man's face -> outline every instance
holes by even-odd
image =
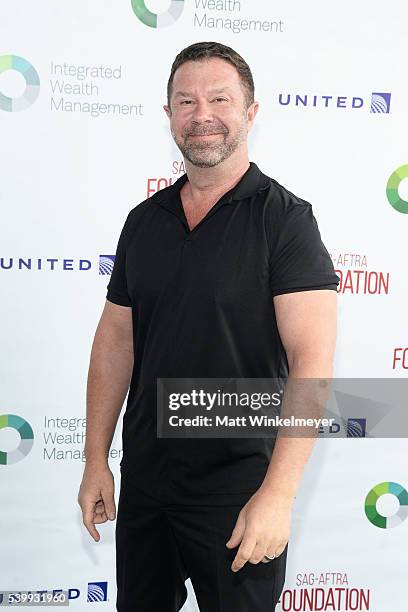
[[[202,61],[188,61],[178,68],[174,76],[170,107],[163,106],[170,120],[170,127],[172,135],[183,156],[194,165],[200,167],[213,167],[227,158],[245,141],[257,109],[257,102],[247,109],[243,90],[238,72],[232,64],[219,58],[212,58]]]

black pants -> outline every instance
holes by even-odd
[[[286,567],[287,547],[279,557],[268,563],[252,564],[248,562],[236,573],[230,569],[238,548],[228,549],[225,544],[230,537],[240,510],[243,504],[225,505],[187,505],[165,504],[138,490],[129,479],[122,475],[116,526],[116,549],[117,611],[122,612],[179,612],[187,598],[186,579],[190,577],[201,612],[273,612],[283,589]]]

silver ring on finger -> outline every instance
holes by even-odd
[[[266,553],[264,556],[264,558],[265,558],[269,560],[270,561],[275,559],[276,555],[270,556],[269,557]]]

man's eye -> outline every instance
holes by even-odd
[[[191,100],[185,100],[181,101],[181,104],[190,104],[191,102]]]
[[[217,102],[222,101],[220,102],[224,101],[228,101],[226,99],[222,98],[218,98],[220,97],[216,98],[216,99]]]

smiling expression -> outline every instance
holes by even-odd
[[[220,58],[210,58],[205,60],[185,62],[175,71],[170,102],[170,107],[164,107],[170,120],[170,129],[175,142],[185,158],[197,167],[211,167],[220,163],[234,153],[242,143],[246,142],[248,132],[253,122],[253,112],[247,109],[245,93],[238,72],[232,64]]]

